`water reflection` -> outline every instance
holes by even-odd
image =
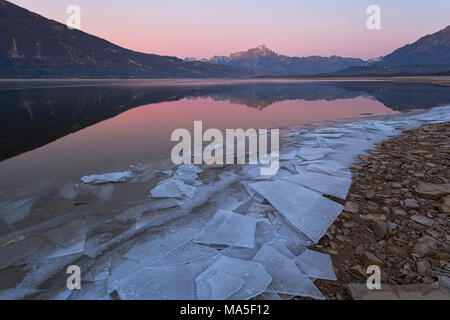
[[[56,83],[43,85],[39,88],[20,88],[12,89],[12,84],[4,83],[0,84],[0,139],[1,143],[0,160],[4,160],[45,145],[60,138],[137,107],[165,102],[187,101],[172,108],[165,106],[166,110],[156,107],[159,111],[147,114],[150,117],[159,117],[158,121],[153,121],[151,125],[161,127],[179,116],[190,118],[189,114],[193,114],[207,118],[228,118],[255,127],[262,127],[270,124],[279,126],[298,122],[327,120],[364,113],[385,113],[391,111],[402,111],[420,108],[429,108],[450,103],[450,88],[433,84],[386,82],[212,82],[207,83],[195,82],[170,84],[154,82],[119,83],[121,84],[88,82],[61,87]],[[140,120],[138,115],[111,126],[108,132],[113,135],[119,130],[133,130],[133,123]],[[309,110],[305,102],[334,101],[343,99],[347,102],[336,105],[316,105]],[[197,103],[199,110],[191,110],[196,105],[188,102],[194,98],[208,98]],[[237,104],[259,111],[257,113],[235,108]],[[360,102],[360,97],[374,99],[378,104],[371,103],[368,99]],[[219,126],[229,124],[224,121],[215,125]],[[360,107],[353,108],[358,102]],[[317,116],[307,115],[312,112]]]

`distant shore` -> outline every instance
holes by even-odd
[[[333,81],[369,81],[373,80],[396,81],[422,81],[445,82],[450,83],[450,76],[372,76],[363,76],[359,77],[355,76],[347,76],[349,77],[341,76],[331,77],[317,76],[303,76],[295,77],[281,76],[279,77],[260,77],[238,78],[23,78],[19,79],[13,78],[0,78],[0,82],[12,81],[19,82],[42,81],[42,82],[53,81],[128,81],[132,82],[141,81],[229,81],[231,80],[252,81],[283,80],[302,81],[312,81],[316,80]]]

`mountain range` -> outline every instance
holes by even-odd
[[[276,53],[265,46],[261,45],[256,48],[250,49],[247,51],[234,53],[229,56],[215,56],[208,60],[200,60],[202,61],[216,64],[262,71],[267,73],[279,75],[309,75],[336,71],[350,67],[357,66],[368,66],[369,62],[356,58],[346,58],[337,56],[325,57],[318,56],[302,57],[290,57]],[[192,58],[187,61],[194,61]]]
[[[426,74],[433,75],[450,75],[450,26],[434,34],[425,36],[414,43],[405,46],[384,57],[368,60],[335,56],[327,57],[314,56],[306,57],[290,57],[276,53],[264,45],[228,56],[216,56],[208,60],[199,60],[192,58],[183,60],[176,57],[142,53],[123,48],[105,40],[78,30],[68,29],[66,25],[45,18],[4,0],[0,0],[0,78],[159,78],[234,78],[306,76],[318,75],[323,76],[381,76]]]

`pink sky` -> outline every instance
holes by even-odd
[[[425,35],[436,32],[450,24],[450,0],[375,0],[340,0],[305,1],[293,0],[200,0],[130,0],[126,1],[88,0],[12,0],[12,2],[52,19],[65,23],[67,19],[66,8],[73,4],[78,5],[82,12],[82,30],[106,39],[124,47],[143,52],[186,57],[208,58],[214,55],[227,55],[233,52],[245,50],[264,44],[276,52],[290,56],[331,55],[371,58],[387,54],[399,47],[412,42]],[[366,8],[374,3],[381,8],[382,30],[372,31],[366,28]]]

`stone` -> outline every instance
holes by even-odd
[[[383,261],[382,261],[376,256],[370,252],[366,251],[364,251],[361,257],[362,262],[365,267],[368,267],[372,265],[382,266],[383,265]]]
[[[348,201],[345,204],[344,211],[351,213],[356,214],[359,212],[359,205],[357,203]]]
[[[421,198],[433,200],[437,200],[449,194],[450,194],[450,184],[442,185],[437,184],[425,183],[420,183],[415,189],[417,193]]]
[[[418,215],[414,215],[409,218],[416,222],[423,225],[431,227],[432,225],[433,227],[434,222],[433,220],[424,216]]]
[[[374,232],[377,239],[377,240],[381,240],[385,238],[387,234],[388,228],[388,226],[386,222],[383,222],[380,221],[373,223],[372,228],[373,232]]]
[[[416,155],[422,156],[425,155],[429,154],[430,152],[426,150],[415,150],[411,152],[411,154]]]
[[[426,275],[427,271],[427,270],[431,268],[431,264],[427,261],[426,260],[416,261],[416,270],[418,274],[423,276]]]
[[[397,216],[406,216],[408,215],[407,212],[399,208],[392,208],[391,210],[392,214],[396,215]]]
[[[365,278],[367,275],[365,270],[362,266],[358,264],[358,265],[353,266],[348,270],[357,277],[360,278]]]
[[[447,195],[447,196],[443,198],[443,202],[439,207],[441,212],[445,214],[449,214],[450,212],[450,195]]]
[[[372,200],[376,199],[377,195],[376,197],[376,193],[375,191],[371,189],[372,190],[368,190],[365,195],[366,199],[371,200]]]
[[[418,254],[422,256],[424,256],[430,253],[433,248],[434,247],[432,243],[428,242],[419,242],[415,244],[412,250],[412,252]]]
[[[365,215],[361,215],[359,216],[362,221],[369,221],[373,222],[386,221],[387,219],[385,215],[383,214],[369,214]]]
[[[420,207],[417,201],[413,199],[407,199],[405,200],[404,201],[404,206],[408,209],[413,209],[420,208]]]

